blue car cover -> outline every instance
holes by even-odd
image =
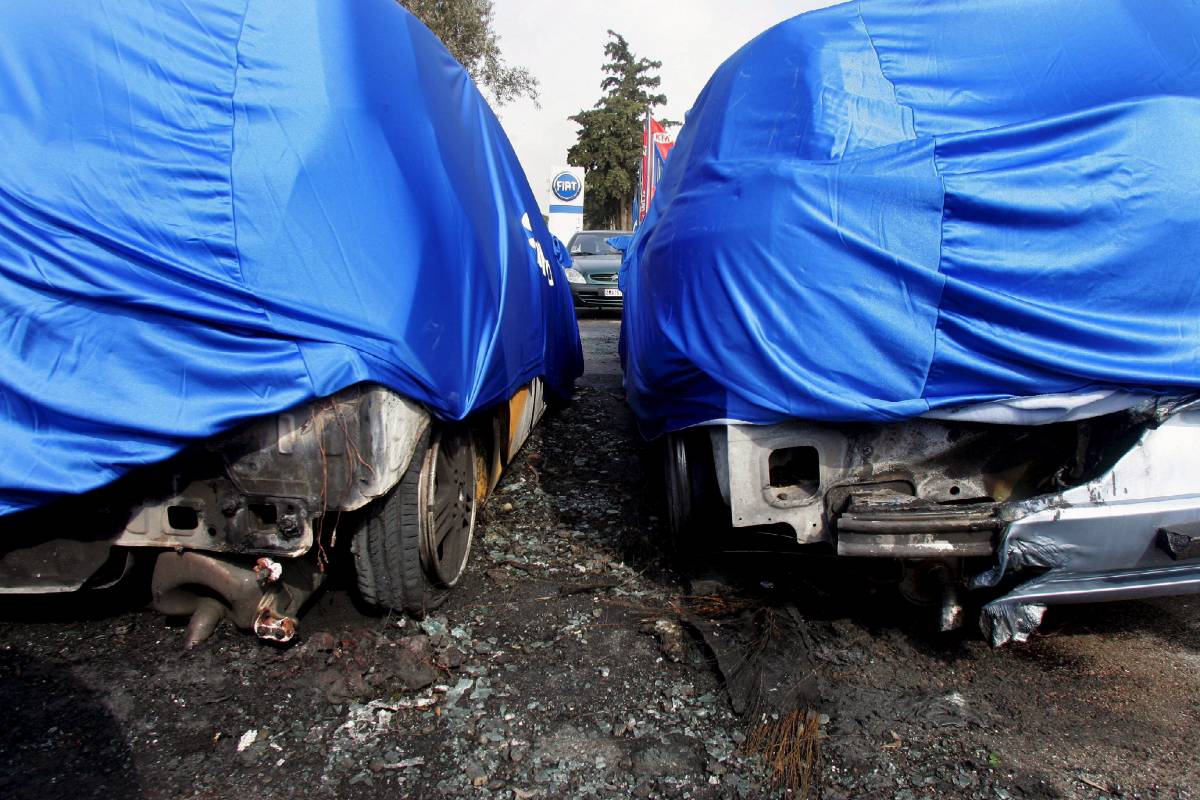
[[[361,382],[381,383],[425,404],[439,417],[454,420],[505,399],[539,375],[552,393],[566,395],[583,363],[570,295],[536,202],[504,131],[471,80],[431,33],[393,0],[297,0],[9,0],[0,23],[0,471],[0,515],[103,485],[132,468],[165,459],[190,442]]]
[[[1200,387],[1200,3],[1195,0],[860,0],[802,15],[762,33],[718,68],[687,118],[646,221],[639,229],[622,269],[625,308],[622,342],[627,393],[646,436],[723,419],[764,425],[791,419],[886,422],[984,402],[1101,389],[1173,393]]]

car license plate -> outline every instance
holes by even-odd
[[[603,297],[621,297],[623,292],[619,289],[613,288],[606,288],[602,290]]]

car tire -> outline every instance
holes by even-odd
[[[467,566],[476,514],[476,462],[473,438],[466,429],[448,428],[421,436],[404,477],[388,494],[369,507],[352,541],[358,588],[363,599],[372,606],[421,617],[444,602],[451,588],[458,582]]]
[[[706,431],[689,430],[671,434],[664,438],[662,455],[663,483],[667,522],[673,548],[681,555],[701,555],[713,551],[730,527],[730,515],[720,495],[711,444]]]

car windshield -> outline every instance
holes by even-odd
[[[599,255],[619,255],[620,251],[608,244],[606,240],[621,233],[616,231],[611,232],[583,233],[576,234],[572,239],[569,250],[572,255],[594,256]]]

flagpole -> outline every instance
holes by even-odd
[[[652,181],[652,173],[653,165],[651,148],[653,147],[651,117],[651,110],[647,105],[644,119],[643,146],[641,171],[642,175],[639,200],[639,223],[643,220],[648,212]]]

